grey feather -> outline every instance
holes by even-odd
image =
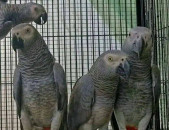
[[[152,70],[151,68],[152,76],[152,83],[153,95],[154,105],[155,105],[153,110],[157,108],[155,107],[158,107],[159,103],[158,105],[159,101],[159,99],[161,92],[161,82],[160,71],[158,67],[156,66],[158,65],[152,65]]]
[[[66,80],[66,76],[63,69],[61,65],[57,63],[55,63],[53,68],[54,76],[55,83],[57,83],[59,88],[58,87],[59,91],[59,99],[58,110],[63,110],[63,109],[65,106],[67,102],[67,89]]]
[[[26,3],[24,4],[0,4],[0,40],[4,38],[9,32],[12,28],[13,27],[19,24],[23,23],[27,23],[35,21],[37,24],[44,24],[47,20],[47,14],[43,6],[35,3]],[[39,9],[38,11],[34,10],[35,7]],[[44,22],[42,23],[41,18],[42,18]]]
[[[22,82],[22,90],[20,93],[21,97],[19,98],[21,99],[20,103],[22,107],[20,108],[21,114],[21,119],[24,129],[29,129],[51,127],[51,129],[59,129],[63,124],[63,129],[66,129],[67,120],[66,116],[67,112],[67,94],[66,77],[63,69],[60,64],[56,63],[54,58],[51,54],[45,42],[37,30],[31,25],[26,23],[24,24],[20,24],[15,27],[12,32],[13,36],[13,41],[12,45],[18,50],[19,61],[18,66],[19,71],[21,74],[20,78]],[[18,76],[17,73],[14,75],[14,79],[17,79]]]
[[[17,108],[17,113],[20,119],[21,115],[21,111],[22,101],[22,81],[21,74],[18,68],[18,66],[15,70],[14,74],[13,85],[14,86],[13,91],[13,95],[16,102]]]
[[[81,77],[76,83],[73,91],[70,98],[69,114],[68,119],[68,128],[71,130],[77,130],[80,126],[81,125],[88,121],[91,116],[92,111],[92,107],[94,103],[94,88],[93,84],[92,77],[88,75],[84,75],[86,76]]]
[[[117,87],[119,83],[119,78],[125,76],[123,75],[128,74],[129,70],[129,68],[127,60],[126,61],[127,56],[126,54],[120,51],[108,51],[104,53],[96,60],[91,68],[88,73],[80,78],[76,83],[73,89],[73,91],[70,98],[70,102],[68,118],[68,122],[69,130],[76,130],[83,129],[94,130],[100,128],[104,129],[110,120],[111,114],[113,111],[115,101],[116,97],[116,93]]]
[[[119,128],[120,129],[126,129],[126,126],[135,127],[135,129],[141,129],[146,130],[147,127],[152,115],[153,104],[153,98],[159,97],[160,92],[159,90],[159,83],[160,81],[158,72],[154,74],[154,68],[155,67],[151,68],[151,61],[152,39],[151,30],[147,28],[143,27],[137,27],[132,29],[131,30],[129,34],[129,35],[125,41],[124,46],[123,44],[122,51],[123,51],[129,55],[128,59],[131,66],[131,70],[130,77],[126,80],[121,81],[118,92],[117,99],[115,107],[115,117],[116,117]],[[154,88],[154,93],[155,95],[153,97],[153,90]],[[157,101],[159,99],[154,99],[155,100]],[[158,87],[154,87],[157,85]]]

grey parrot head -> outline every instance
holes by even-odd
[[[123,46],[122,50],[128,54],[131,54],[133,57],[133,55],[139,59],[144,58],[144,55],[145,57],[147,53],[151,52],[152,48],[152,34],[151,30],[145,27],[137,27],[132,29],[131,29],[127,38]]]
[[[27,50],[25,51],[29,50],[29,49],[33,44],[34,42],[35,44],[36,39],[39,38],[40,34],[39,33],[32,25],[25,23],[21,24],[20,24],[14,27],[12,31],[12,46],[15,52],[17,48],[18,49],[19,49],[23,51],[24,51]]]
[[[29,6],[30,8],[29,9],[31,13],[30,15],[35,23],[41,25],[46,23],[48,18],[48,17],[47,13],[45,9],[42,5],[35,3],[32,2],[27,4],[31,5]]]
[[[101,75],[99,76],[105,77],[110,79],[116,76],[122,76],[126,78],[129,76],[130,72],[130,66],[128,61],[127,60],[128,56],[124,53],[122,51],[116,50],[109,50],[111,51],[107,51],[102,54],[96,61],[93,65],[90,71],[94,71],[96,75]]]

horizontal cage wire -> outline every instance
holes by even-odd
[[[47,44],[51,53],[53,54],[57,62],[59,62],[63,67],[66,73],[68,91],[69,97],[74,84],[78,78],[87,73],[93,63],[100,54],[107,50],[114,49],[120,50],[129,30],[137,25],[137,13],[136,0],[65,0],[16,0],[9,0],[8,3],[13,4],[23,4],[31,1],[37,3],[42,4],[48,12],[48,22],[42,26],[32,23],[37,29],[43,37]],[[146,25],[153,30],[155,44],[154,49],[154,59],[160,68],[162,81],[162,92],[159,105],[160,119],[160,128],[163,130],[169,128],[169,118],[169,106],[167,101],[169,100],[168,93],[169,89],[168,74],[168,66],[169,50],[167,42],[168,42],[168,12],[169,0],[144,0],[146,18],[145,16]],[[11,47],[11,32],[6,37],[6,38],[0,41],[0,112],[0,129],[5,130],[20,130],[20,122],[18,119],[16,112],[16,107],[12,92],[13,90],[13,74],[18,62],[17,53],[14,52]],[[108,129],[112,129],[110,125]]]

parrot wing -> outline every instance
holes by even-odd
[[[22,79],[21,74],[18,68],[18,66],[15,70],[14,74],[13,83],[14,89],[13,87],[13,92],[14,100],[16,101],[17,109],[17,113],[20,119],[21,115],[21,111],[22,99]]]
[[[59,97],[58,102],[59,100],[58,106],[58,110],[61,110],[59,111],[63,110],[65,105],[67,105],[67,87],[66,80],[66,76],[63,69],[61,65],[57,63],[55,63],[53,68],[54,76],[54,80],[55,82],[58,86],[58,88],[57,88],[59,92]]]
[[[94,99],[95,97],[94,84],[93,86],[92,78],[88,75],[84,75],[86,76],[82,76],[76,83],[70,98],[69,114],[68,117],[68,125],[70,129],[71,130],[76,130],[82,125],[89,120],[92,114],[92,108],[95,101]]]

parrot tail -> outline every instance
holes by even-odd
[[[132,126],[126,126],[126,130],[138,130],[136,127]]]
[[[43,130],[50,130],[50,127],[44,127]]]

